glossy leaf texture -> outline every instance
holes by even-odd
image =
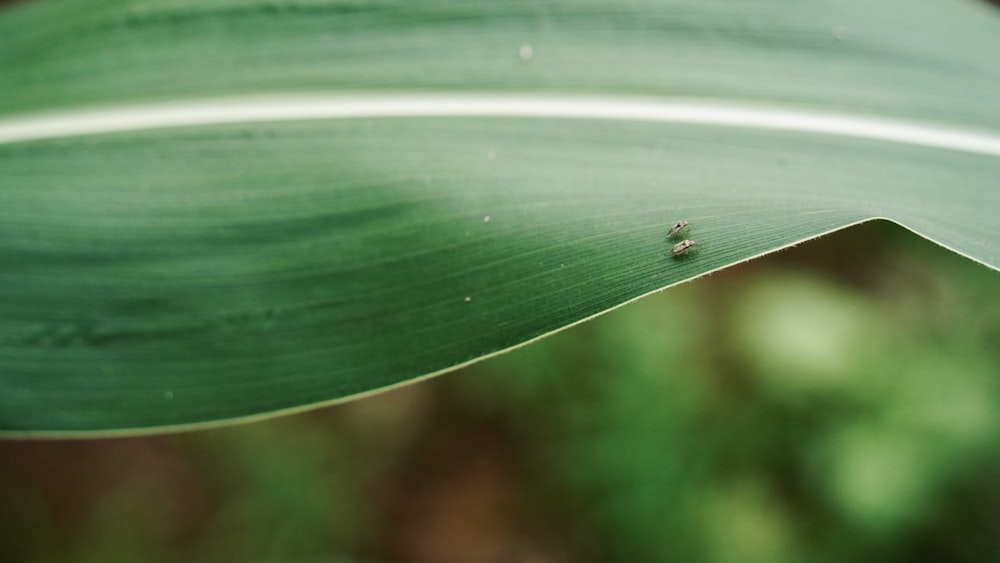
[[[654,291],[871,218],[886,218],[993,269],[999,268],[1000,152],[816,128],[757,125],[721,120],[568,115],[469,111],[429,115],[384,111],[378,115],[213,120],[117,128],[102,121],[83,133],[58,124],[74,112],[109,116],[120,107],[139,107],[149,115],[177,104],[235,104],[258,95],[294,107],[306,96],[360,99],[519,99],[542,100],[549,108],[591,99],[606,108],[693,102],[761,109],[758,115],[811,112],[855,122],[887,120],[933,131],[970,131],[988,144],[1000,137],[1000,13],[984,3],[955,0],[822,1],[446,2],[297,0],[168,2],[52,0],[5,9],[0,15],[0,125],[54,119],[57,126],[35,137],[7,138],[0,146],[0,431],[10,435],[86,435],[182,428],[259,416],[343,400],[455,368],[567,327]],[[698,251],[674,258],[665,231],[678,220],[687,220]],[[865,248],[844,248],[845,261]]]

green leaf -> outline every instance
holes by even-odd
[[[452,369],[551,333],[662,288],[866,220],[883,217],[996,270],[999,266],[1000,109],[991,93],[1000,88],[1000,16],[986,4],[957,0],[813,1],[466,2],[231,0],[157,2],[42,1],[0,13],[0,363],[0,430],[10,434],[61,435],[190,426],[295,409],[353,397]],[[672,258],[666,229],[683,218],[699,252]],[[845,261],[865,248],[844,248]]]

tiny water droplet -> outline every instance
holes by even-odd
[[[519,58],[523,61],[528,61],[532,59],[533,55],[533,47],[529,44],[522,44],[519,49]]]
[[[175,397],[174,396],[173,392],[169,391],[165,391],[163,395],[164,400],[171,400]]]
[[[465,302],[468,303],[472,301],[472,300],[471,296],[466,296],[464,299]]]
[[[832,32],[833,37],[838,41],[844,41],[846,37],[851,33],[848,28],[842,25],[838,25],[833,27]]]
[[[492,160],[491,161],[496,159],[496,152],[494,151],[489,151],[488,150],[487,155],[488,160]]]
[[[491,221],[491,217],[489,215],[485,215],[487,216],[484,216],[483,221],[484,223],[488,223]]]

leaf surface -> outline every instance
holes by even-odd
[[[571,2],[309,1],[91,2],[42,2],[0,12],[0,305],[0,430],[10,434],[52,435],[181,427],[278,412],[354,397],[460,366],[548,334],[670,285],[866,220],[885,217],[991,268],[999,268],[1000,107],[989,93],[1000,90],[1000,14],[983,3],[949,0],[862,2],[701,1]],[[184,122],[162,117],[172,108],[219,108],[261,98],[287,109],[300,108],[309,95],[341,109],[345,99],[388,100],[401,106],[347,117],[320,112],[222,118],[216,110]],[[636,107],[674,107],[744,108],[765,121],[636,115]],[[834,122],[906,124],[881,137],[867,129],[847,132],[799,121],[768,125],[773,115],[825,116]],[[690,221],[699,252],[672,258],[665,230],[680,218]],[[423,99],[495,101],[493,110],[428,112],[411,109]],[[539,102],[546,111],[504,111],[504,99]],[[561,115],[555,107],[582,103],[599,109]],[[123,106],[143,118],[123,127]],[[845,260],[864,248],[844,248]]]

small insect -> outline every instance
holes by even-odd
[[[698,244],[696,241],[686,239],[674,245],[671,250],[671,254],[675,257],[683,256],[687,254],[693,250]]]
[[[689,230],[689,222],[685,220],[680,220],[671,227],[667,232],[667,236],[669,239],[673,239],[679,236],[683,232]]]

